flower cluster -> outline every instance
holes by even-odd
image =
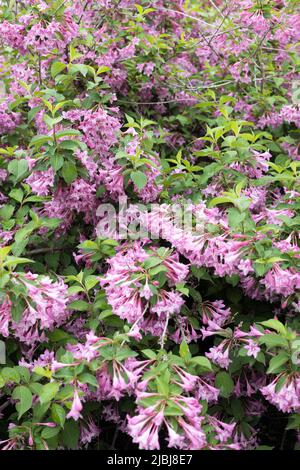
[[[17,450],[138,448],[152,450],[166,447],[187,450],[279,448],[299,448],[300,380],[300,215],[300,158],[298,137],[300,121],[299,66],[300,17],[294,0],[259,1],[255,0],[208,1],[144,0],[66,1],[14,0],[0,3],[0,419],[0,448]],[[275,412],[278,425],[270,424]]]

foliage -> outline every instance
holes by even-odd
[[[300,430],[300,322],[300,262],[299,235],[300,219],[299,90],[299,17],[296,0],[197,1],[193,0],[114,1],[9,0],[1,2],[0,196],[0,339],[7,356],[0,368],[1,447],[5,449],[106,449],[137,445],[141,448],[219,449],[296,448]],[[126,235],[113,230],[104,237],[98,228],[110,220],[97,208],[109,204],[118,216],[122,211],[119,198],[127,199],[129,229]],[[277,437],[261,431],[265,420],[276,411],[283,425]],[[171,207],[178,203],[183,206],[192,223],[187,231],[178,224]],[[137,220],[140,203],[152,211]],[[152,238],[140,233],[151,228]],[[163,232],[156,224],[160,216]]]

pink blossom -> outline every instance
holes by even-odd
[[[66,415],[67,419],[73,418],[76,422],[79,418],[82,418],[82,416],[80,412],[82,411],[83,407],[79,397],[77,389],[74,390],[74,395],[72,405],[70,412]]]

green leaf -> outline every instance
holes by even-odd
[[[43,117],[44,122],[46,123],[49,129],[53,129],[55,125],[62,121],[63,119],[63,117],[53,118],[48,115],[45,114]]]
[[[69,304],[68,307],[70,309],[78,311],[86,311],[89,309],[90,305],[88,302],[81,300],[76,300],[78,301],[74,301]]]
[[[67,129],[60,131],[56,133],[56,137],[59,138],[69,136],[76,136],[81,135],[80,131],[73,129]]]
[[[294,414],[289,417],[288,424],[286,428],[287,429],[299,429],[300,431],[300,414]]]
[[[74,60],[81,57],[81,54],[78,52],[77,52],[76,48],[72,45],[71,44],[69,52],[70,62],[74,62],[72,61]]]
[[[47,335],[51,342],[70,342],[73,338],[68,332],[64,331],[61,329],[54,329],[56,330],[47,333]]]
[[[3,262],[3,261],[11,250],[11,246],[4,246],[0,248],[0,261]]]
[[[36,115],[42,108],[41,106],[38,106],[33,108],[28,111],[28,122],[30,123]]]
[[[284,336],[286,335],[287,331],[284,325],[279,321],[275,319],[271,319],[266,321],[260,322],[264,327],[269,328],[275,329],[277,332]]]
[[[64,140],[59,143],[59,147],[62,149],[71,150],[77,150],[79,146],[80,147],[82,146],[82,142],[75,140]]]
[[[179,353],[180,357],[186,361],[190,360],[191,358],[191,356],[188,344],[187,343],[185,340],[183,340],[180,345],[179,349]]]
[[[267,334],[259,338],[259,343],[261,344],[265,344],[269,348],[279,347],[288,348],[289,344],[287,340],[281,336],[277,334],[274,334],[270,333],[272,334]]]
[[[2,206],[0,210],[0,217],[5,220],[9,220],[12,217],[15,207],[12,205],[7,204],[7,205]]]
[[[138,170],[131,172],[130,177],[131,179],[138,189],[139,190],[143,189],[143,188],[147,183],[147,176],[142,171]]]
[[[153,350],[149,349],[145,349],[141,351],[144,356],[145,356],[149,359],[156,359],[156,354]]]
[[[64,445],[69,449],[76,449],[78,442],[80,433],[79,429],[79,425],[74,420],[70,420],[66,422],[64,426],[64,430],[62,434],[62,440]]]
[[[67,184],[71,184],[72,182],[76,180],[77,176],[78,176],[77,169],[74,163],[73,163],[66,161],[63,166],[62,169],[62,176]]]
[[[100,66],[97,71],[97,75],[107,72],[111,70],[110,67],[106,66]]]
[[[78,72],[85,77],[86,77],[89,72],[91,72],[91,67],[87,65],[83,64],[72,64],[69,68],[69,70],[71,74],[75,74]]]
[[[26,308],[25,302],[23,299],[19,298],[14,301],[12,305],[11,312],[13,320],[17,323],[19,323]]]
[[[161,264],[162,265],[159,265],[153,268],[149,269],[149,273],[151,276],[155,276],[160,273],[162,272],[166,272],[168,271],[167,267]]]
[[[54,78],[61,72],[65,69],[67,65],[61,62],[56,62],[52,63],[50,71],[51,73],[52,78]]]
[[[17,179],[21,179],[26,173],[28,169],[28,164],[26,160],[25,159],[21,159],[19,160],[14,160],[10,161],[7,168],[8,168],[9,173],[13,174],[16,178]]]
[[[91,275],[89,277],[88,275],[86,279],[85,280],[85,286],[87,290],[89,290],[96,286],[98,283],[99,285],[99,280],[97,276]]]
[[[51,416],[54,422],[58,424],[63,428],[64,426],[65,421],[66,413],[63,407],[55,403],[53,403],[51,407]]]
[[[46,227],[50,229],[54,229],[58,227],[60,225],[61,221],[61,219],[57,218],[43,218],[41,221],[42,226]]]
[[[7,267],[16,266],[20,264],[26,264],[34,262],[31,259],[18,257],[12,256],[7,256],[6,260],[3,264],[3,267]]]
[[[161,264],[162,262],[162,260],[160,258],[152,256],[151,256],[145,260],[143,264],[145,268],[145,269],[149,269]]]
[[[191,359],[191,363],[195,364],[199,366],[206,371],[212,371],[212,366],[210,362],[206,357],[202,356],[196,356]]]
[[[289,355],[285,352],[280,352],[279,354],[274,357],[270,360],[269,367],[267,371],[268,374],[277,373],[281,371],[281,366],[287,362],[288,362],[289,358]]]
[[[209,203],[209,208],[216,206],[216,205],[230,203],[234,204],[236,199],[234,197],[230,197],[220,196],[212,199]]]
[[[164,416],[183,416],[184,413],[183,412],[181,408],[174,403],[171,403],[170,401],[170,406],[168,401],[168,404],[164,410]]]
[[[28,236],[32,233],[35,228],[35,226],[34,222],[30,222],[25,226],[17,231],[15,235],[15,239],[16,243],[19,243],[28,238]]]
[[[75,285],[68,288],[68,293],[71,294],[75,294],[79,292],[84,292],[84,288],[82,286],[78,285]]]
[[[20,381],[20,375],[18,371],[14,368],[10,367],[4,367],[1,372],[3,378],[4,378],[6,382],[12,382],[19,383]]]
[[[99,316],[99,320],[103,320],[113,315],[113,314],[112,310],[105,310],[101,312]]]
[[[215,386],[220,390],[220,394],[225,398],[229,398],[234,388],[234,383],[232,379],[228,373],[221,371],[223,372],[219,372],[216,376],[215,382]]]
[[[16,408],[18,412],[18,419],[20,419],[23,414],[31,408],[33,399],[31,391],[26,386],[20,385],[22,386],[17,386],[14,390],[12,394],[12,398],[19,401],[16,405]]]
[[[55,172],[56,172],[62,168],[64,163],[64,159],[63,156],[56,153],[50,157],[50,161],[51,165]]]
[[[5,382],[4,378],[0,375],[0,388],[3,388],[5,386]]]
[[[18,202],[21,202],[23,198],[23,193],[22,189],[18,188],[15,188],[10,191],[9,196],[10,197]]]
[[[60,428],[58,427],[46,427],[42,430],[41,435],[41,437],[46,440],[54,437],[60,432]]]
[[[49,135],[37,135],[32,138],[30,143],[29,146],[34,146],[39,147],[48,142],[53,140],[53,137]]]
[[[253,264],[253,266],[257,275],[260,276],[264,276],[269,269],[270,265],[269,267],[265,262],[264,264],[256,262],[258,261],[256,260]]]
[[[231,409],[236,420],[240,421],[244,416],[245,415],[244,408],[242,404],[241,400],[234,398],[232,399],[231,400]]]
[[[51,370],[48,370],[40,366],[35,366],[33,370],[34,373],[43,377],[51,378],[52,377],[52,373]]]
[[[55,397],[59,389],[59,384],[56,382],[52,382],[43,386],[41,393],[39,395],[39,399],[42,404],[49,402]]]
[[[165,396],[168,396],[169,392],[169,383],[161,377],[157,377],[156,380],[158,392],[159,393]]]
[[[85,384],[89,384],[97,388],[99,387],[99,384],[95,376],[89,373],[83,373],[78,376],[78,381],[81,383]]]
[[[247,213],[245,212],[241,212],[237,209],[232,207],[228,209],[228,220],[230,227],[234,229],[235,228],[239,226],[245,219],[247,215]]]
[[[0,289],[2,289],[7,285],[10,280],[10,278],[9,274],[5,271],[3,269],[2,273],[0,270]]]
[[[190,295],[189,294],[189,289],[186,287],[185,287],[184,283],[179,283],[177,284],[176,285],[176,290],[177,290],[186,296]]]

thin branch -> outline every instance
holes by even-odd
[[[161,349],[165,349],[164,348],[166,337],[167,330],[170,318],[170,314],[168,312],[166,319],[163,332],[161,338],[159,342],[161,347]]]
[[[195,97],[191,98],[180,98],[169,100],[163,101],[159,101],[139,102],[135,101],[119,100],[119,102],[123,104],[141,105],[145,105],[166,104],[175,103],[183,101],[193,101],[198,99],[198,97]],[[203,86],[198,86],[192,89],[186,88],[187,91],[191,91],[191,92],[199,90],[204,90],[208,89],[221,87],[226,85],[229,84],[236,83],[236,80],[229,80],[225,82],[220,82],[215,84]],[[274,75],[269,75],[269,76],[263,78],[259,78],[255,80],[257,81],[265,80],[269,79],[274,78]]]
[[[212,5],[218,12],[222,17],[224,20],[225,18],[225,17],[222,12],[214,2],[213,0],[209,0],[209,1]]]
[[[185,13],[180,11],[167,8],[159,7],[154,8],[158,11],[163,11],[176,13],[183,16],[194,20],[197,22],[202,23],[208,26],[213,27],[214,27],[214,25],[203,20]]]
[[[54,17],[56,13],[66,4],[68,0],[64,0],[56,9],[53,14]]]
[[[52,248],[46,247],[44,248],[39,248],[27,251],[26,252],[25,254],[28,256],[32,255],[48,253],[57,252],[61,251],[65,248],[62,247],[61,249],[57,248]]]

